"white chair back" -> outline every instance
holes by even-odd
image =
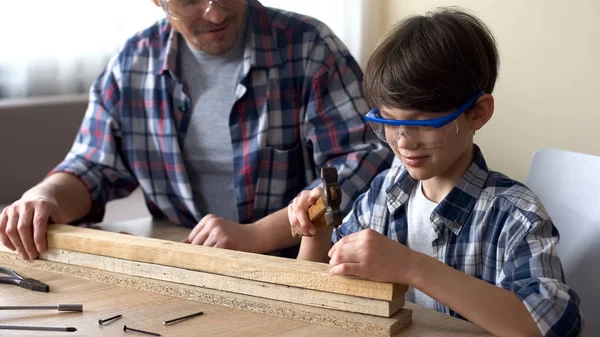
[[[528,176],[527,185],[540,199],[551,217],[560,234],[560,241],[557,248],[557,253],[561,259],[567,283],[577,292],[581,300],[581,306],[586,325],[584,336],[592,336],[600,332],[600,157],[551,148],[545,148],[536,152],[533,157]]]

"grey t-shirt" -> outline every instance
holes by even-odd
[[[210,213],[238,222],[238,217],[233,184],[233,152],[229,124],[230,113],[235,102],[235,90],[238,83],[238,76],[242,65],[245,39],[242,35],[233,49],[224,55],[214,56],[190,48],[182,37],[179,42],[182,80],[187,86],[187,92],[190,96],[192,104],[192,111],[190,122],[183,145],[182,152],[194,199],[203,216]]]
[[[438,204],[426,198],[422,190],[422,183],[420,180],[414,188],[410,196],[407,207],[407,217],[408,227],[406,244],[408,248],[420,252],[429,256],[433,256],[433,242],[437,239],[437,235],[430,220],[430,216]],[[434,310],[434,300],[430,297],[419,290],[410,286],[405,298],[406,300]]]

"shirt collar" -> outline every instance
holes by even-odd
[[[251,67],[262,68],[266,68],[277,67],[283,63],[279,50],[276,37],[274,33],[274,16],[273,12],[267,10],[261,3],[256,0],[247,0],[247,12],[248,18],[244,56],[243,74],[247,74]],[[160,75],[168,71],[173,75],[177,74],[178,44],[178,33],[171,26],[165,18],[163,23],[161,24],[160,41],[162,48],[158,59],[156,63],[156,74]]]
[[[275,18],[276,12],[267,9],[259,2],[255,0],[248,0],[248,11],[249,19],[248,30],[248,38],[244,55],[245,60],[247,57],[253,67],[266,68],[276,67],[282,64],[283,60],[280,53],[275,32],[275,28],[286,28]],[[290,43],[293,41],[287,41]]]
[[[462,177],[446,197],[440,202],[431,215],[430,219],[435,225],[442,224],[449,228],[457,236],[465,224],[484,186],[488,176],[488,168],[482,153],[479,147],[475,144],[474,149],[474,157],[470,166]],[[413,189],[417,181],[411,177],[406,169],[403,169],[399,175],[386,191],[387,195],[387,207],[391,214],[392,214],[400,207],[406,204]]]

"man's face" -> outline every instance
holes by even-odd
[[[213,55],[221,55],[231,50],[237,41],[239,34],[242,34],[244,18],[246,10],[246,0],[226,0],[216,1],[194,0],[169,0],[169,11],[172,16],[168,16],[168,19],[173,28],[180,33],[191,47],[197,50]],[[154,0],[155,4],[160,5],[158,0]]]
[[[433,136],[428,133],[440,131],[420,131],[413,127],[414,131],[409,129],[412,127],[386,128],[386,140],[395,153],[399,157],[411,176],[418,180],[427,180],[439,176],[443,176],[449,172],[453,171],[455,165],[471,146],[473,139],[473,131],[466,113],[460,116],[454,121],[444,127],[446,131],[443,135],[444,142],[437,141],[435,146],[431,147],[421,146],[418,139],[425,140],[429,138],[439,139],[439,137]],[[380,112],[384,118],[406,120],[429,119],[441,117],[441,113],[432,113],[413,111],[401,109],[391,109],[383,107]],[[399,134],[406,134],[408,138]]]

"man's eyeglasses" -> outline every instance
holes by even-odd
[[[235,2],[241,0],[160,0],[160,3],[163,10],[168,16],[176,20],[194,20],[203,17],[210,7],[215,4],[226,9],[232,7]]]

